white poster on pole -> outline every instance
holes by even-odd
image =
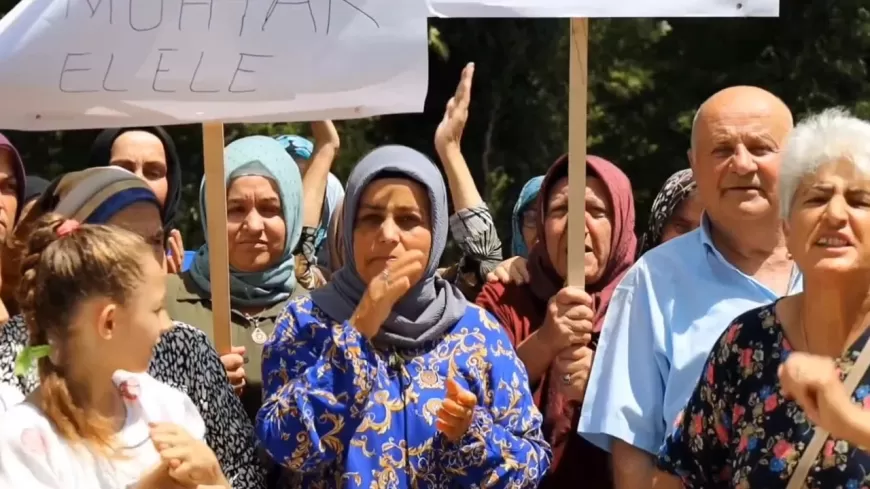
[[[429,0],[432,15],[437,17],[494,18],[534,17],[553,18],[582,17],[593,18],[652,17],[778,17],[780,0],[615,0],[611,1],[603,0]]]
[[[163,125],[209,121],[238,122],[270,122],[357,118],[389,113],[422,112],[428,83],[427,0],[139,0],[24,0],[0,21],[0,129],[42,130],[77,129],[135,125]]]

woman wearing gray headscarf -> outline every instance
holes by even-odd
[[[448,235],[447,191],[439,170],[422,154],[404,146],[385,146],[371,152],[357,165],[349,178],[343,212],[344,265],[327,286],[290,302],[263,353],[264,403],[258,414],[256,431],[264,447],[274,460],[290,471],[293,487],[411,487],[428,488],[473,487],[486,480],[488,487],[534,488],[548,469],[551,453],[541,434],[541,417],[529,392],[527,375],[501,326],[488,314],[466,300],[456,287],[435,275]]]

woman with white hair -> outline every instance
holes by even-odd
[[[862,488],[870,485],[870,456],[838,429],[829,433],[831,408],[825,403],[821,418],[818,401],[837,396],[818,397],[819,389],[808,388],[806,359],[825,359],[839,378],[841,392],[853,403],[870,408],[870,377],[866,374],[870,356],[868,341],[870,318],[870,124],[837,109],[829,109],[800,123],[791,133],[783,158],[779,194],[789,250],[804,276],[804,292],[749,311],[736,318],[720,338],[710,355],[695,391],[659,453],[657,488],[811,488]],[[792,354],[802,362],[785,361]]]

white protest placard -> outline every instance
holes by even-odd
[[[491,18],[520,18],[524,17],[553,18],[582,17],[586,18],[661,17],[778,17],[780,0],[578,0],[429,0],[432,15],[440,17]]]
[[[28,130],[78,129],[136,125],[163,125],[209,121],[238,122],[267,122],[357,118],[389,113],[422,112],[428,84],[427,0],[109,0],[22,0],[0,23],[0,128]]]

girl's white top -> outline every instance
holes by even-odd
[[[126,423],[116,437],[123,450],[123,457],[111,459],[80,444],[70,444],[58,436],[47,417],[35,406],[27,401],[11,407],[0,418],[0,489],[132,489],[142,476],[158,465],[159,455],[149,437],[149,422],[167,422],[181,426],[194,438],[202,440],[205,433],[204,423],[191,400],[184,393],[158,381],[147,374],[135,374],[120,371],[112,378],[121,391],[127,406]]]
[[[0,384],[0,415],[22,401],[24,401],[24,397],[19,390],[12,386],[7,384]]]

